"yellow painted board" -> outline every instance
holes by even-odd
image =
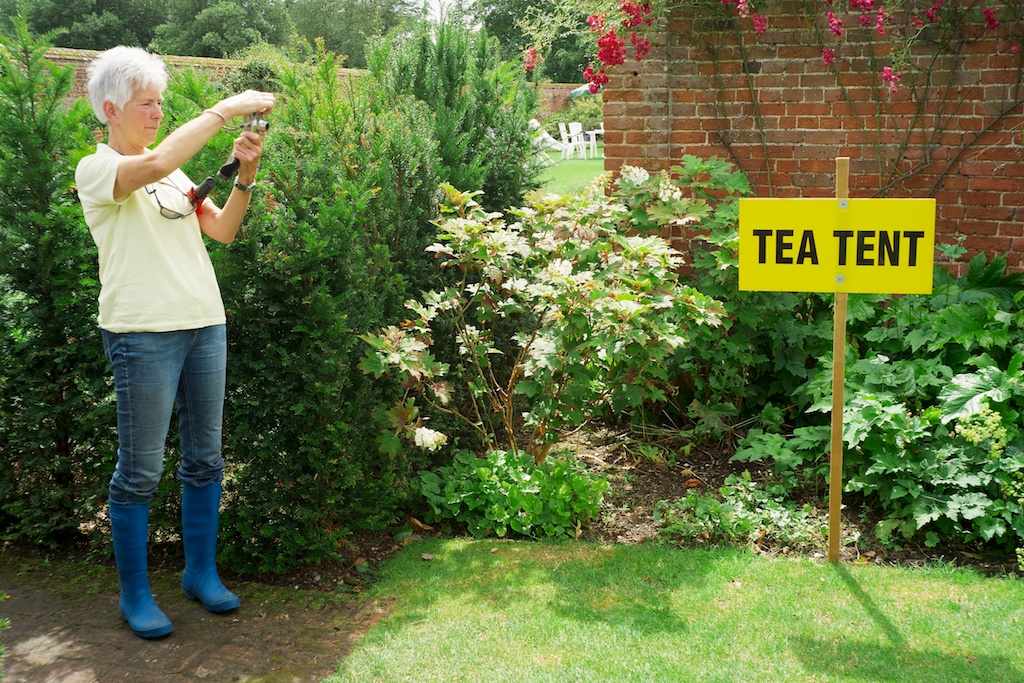
[[[740,290],[911,294],[932,293],[935,229],[935,199],[774,199],[746,198],[740,200],[739,225],[739,286]]]

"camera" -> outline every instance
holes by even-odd
[[[262,135],[264,133],[269,130],[270,122],[262,118],[261,113],[257,112],[255,113],[245,115],[241,127],[242,130],[255,132]]]

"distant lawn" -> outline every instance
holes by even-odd
[[[567,194],[575,194],[591,183],[597,176],[604,172],[604,160],[601,155],[603,146],[598,145],[598,157],[582,160],[575,157],[563,161],[557,153],[551,153],[552,158],[556,161],[556,165],[546,168],[539,179],[542,184],[540,192],[562,195]]]
[[[1024,582],[1013,577],[988,579],[970,571],[941,566],[924,569],[820,564],[807,559],[772,559],[732,550],[679,550],[664,546],[600,546],[592,544],[441,539],[414,543],[385,565],[373,594],[389,612],[353,649],[328,683],[439,682],[505,683],[630,682],[802,683],[806,682],[1019,683],[1024,680]]]

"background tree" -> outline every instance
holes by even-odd
[[[62,27],[66,33],[55,36],[53,42],[55,46],[72,48],[101,50],[121,44],[145,46],[152,41],[157,26],[167,19],[166,8],[167,4],[161,0],[37,0],[31,4],[27,16],[30,28],[36,33],[43,34]]]
[[[488,34],[498,39],[501,46],[501,57],[510,60],[521,59],[523,51],[535,44],[535,39],[524,31],[523,21],[529,17],[543,17],[555,14],[557,3],[546,0],[477,0],[472,11],[487,30]],[[539,70],[544,77],[554,82],[574,83],[582,81],[582,73],[590,58],[589,36],[583,14],[578,15],[578,31],[565,31],[554,37],[545,45]]]
[[[356,68],[366,68],[365,44],[370,38],[380,36],[397,27],[407,18],[416,16],[420,10],[409,0],[289,0],[287,7],[296,32],[312,43],[318,38],[322,38],[325,48],[336,54],[346,56],[345,66]]]
[[[165,14],[166,21],[157,27],[150,48],[163,54],[186,55],[223,58],[255,43],[264,42],[282,46],[288,38],[290,22],[285,4],[272,0],[244,0],[240,2],[225,0],[171,0],[165,3],[168,10]]]

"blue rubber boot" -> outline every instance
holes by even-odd
[[[121,587],[119,606],[122,615],[137,636],[147,639],[159,638],[174,631],[171,622],[156,604],[151,592],[147,575],[148,531],[149,504],[125,505],[110,503],[109,507],[116,563]]]
[[[240,604],[239,598],[221,584],[216,567],[216,547],[218,532],[219,508],[221,497],[221,484],[218,482],[199,489],[184,483],[182,497],[182,526],[186,565],[182,580],[182,587],[187,598],[191,600],[199,600],[210,612],[219,613],[238,608]]]

